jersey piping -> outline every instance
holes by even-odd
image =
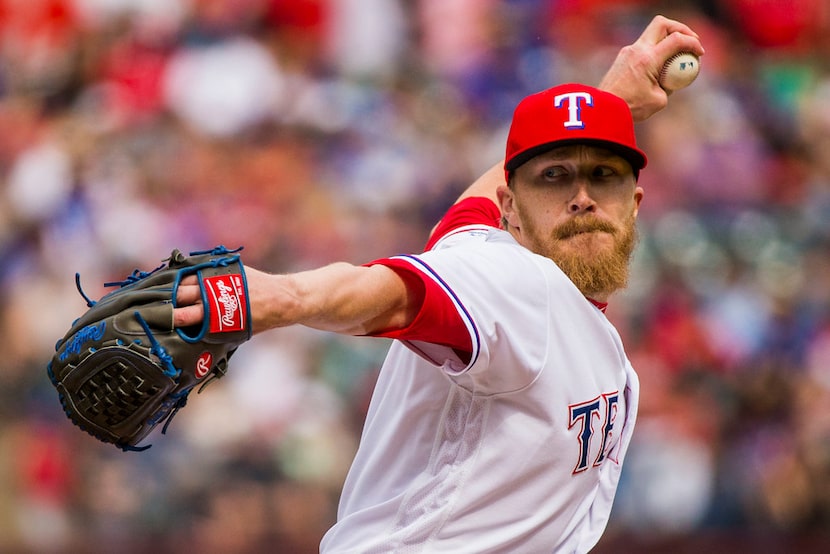
[[[427,276],[441,288],[452,302],[461,318],[461,321],[466,328],[471,340],[471,354],[469,363],[461,372],[474,365],[478,358],[481,346],[479,332],[467,308],[463,305],[457,295],[447,283],[426,263],[422,260],[414,256],[408,255],[396,256],[390,258],[406,261],[418,268],[423,274]],[[411,342],[404,339],[404,342]]]

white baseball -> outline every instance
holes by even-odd
[[[699,74],[700,66],[700,61],[698,56],[692,53],[686,52],[681,52],[668,59],[661,70],[658,80],[661,87],[668,92],[672,92],[683,88],[691,84]]]

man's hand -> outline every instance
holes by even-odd
[[[599,85],[601,89],[606,90],[621,97],[628,103],[635,121],[640,122],[666,107],[669,95],[660,86],[658,82],[659,73],[667,59],[680,52],[691,52],[701,57],[704,52],[699,36],[686,25],[659,15],[658,14],[649,24],[638,39],[633,44],[623,47]]]
[[[271,299],[271,293],[280,292],[281,277],[269,274],[246,266],[246,279],[252,319],[251,326],[254,334],[278,325],[283,322],[265,318],[268,313],[263,304]],[[187,276],[181,280],[177,290],[176,301],[176,306],[173,311],[174,321],[174,327],[188,327],[201,325],[204,317],[204,307],[202,303],[202,293],[195,276]],[[290,304],[286,302],[286,306]]]
[[[283,295],[282,309],[272,316],[268,308],[273,296],[283,292],[285,277],[269,274],[246,266],[246,279],[252,318],[251,325],[254,334],[261,332],[270,328],[290,324],[277,316],[285,315],[293,304],[284,299],[291,299],[290,295]],[[182,279],[177,289],[176,302],[176,307],[173,312],[174,320],[174,327],[187,327],[201,325],[204,317],[204,307],[202,303],[201,290],[195,276],[189,276]]]

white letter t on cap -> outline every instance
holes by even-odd
[[[554,96],[554,107],[561,108],[564,100],[568,102],[568,111],[569,119],[563,124],[567,128],[583,128],[585,123],[580,120],[581,100],[585,100],[585,105],[590,106],[594,105],[592,95],[586,92],[573,92]]]

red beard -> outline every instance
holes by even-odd
[[[590,297],[602,294],[609,294],[626,286],[629,274],[629,264],[637,238],[635,219],[633,214],[619,227],[592,216],[588,216],[572,219],[554,230],[554,240],[548,251],[548,255],[565,273],[583,294]],[[582,233],[599,233],[608,233],[613,238],[613,245],[609,248],[595,248],[590,251],[565,246],[562,241],[571,239]]]

